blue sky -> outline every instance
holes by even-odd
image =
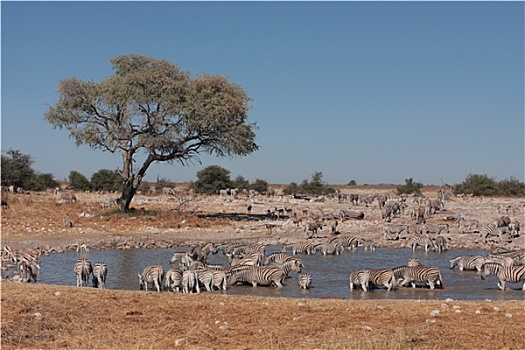
[[[194,181],[198,170],[210,165],[218,165],[230,170],[232,179],[240,175],[251,181],[262,179],[272,183],[299,183],[320,171],[328,184],[345,184],[354,179],[358,184],[401,183],[408,177],[425,184],[461,183],[469,173],[489,175],[499,181],[512,177],[524,182],[524,2],[11,2],[1,1],[1,150],[15,149],[33,157],[35,171],[54,174],[57,180],[65,179],[73,169],[89,177],[98,170],[121,168],[121,157],[81,146],[77,148],[65,130],[55,130],[42,118],[48,106],[57,100],[56,90],[61,79],[72,76],[85,80],[100,81],[112,74],[110,59],[118,55],[135,53],[168,60],[194,75],[203,73],[228,76],[232,82],[242,85],[252,99],[249,120],[258,124],[256,141],[261,149],[246,157],[229,159],[202,156],[201,162],[189,167],[162,164],[151,166],[145,180],[154,181],[158,176],[175,181]]]

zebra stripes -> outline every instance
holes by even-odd
[[[384,286],[389,291],[396,288],[396,279],[394,275],[394,271],[391,269],[369,269],[369,277],[370,287],[375,287]]]
[[[369,286],[370,276],[370,270],[359,270],[355,271],[352,271],[349,276],[349,286],[351,292],[352,290],[353,292],[354,286],[359,287],[360,285],[363,290],[363,291],[367,291]]]
[[[309,289],[311,285],[312,281],[312,276],[308,273],[303,273],[299,276],[299,280],[298,280],[300,288],[303,289]]]
[[[93,287],[103,289],[105,289],[105,283],[107,275],[107,267],[106,263],[102,262],[97,262],[93,268],[92,275],[92,281]]]
[[[412,239],[412,247],[413,253],[415,250],[417,246],[425,248],[425,252],[428,252],[430,248],[431,249],[436,252],[436,249],[432,241],[429,237],[419,235],[415,235]]]
[[[303,253],[308,255],[313,254],[315,254],[315,251],[313,251],[313,244],[308,242],[298,242],[300,243],[296,243],[288,245],[283,246],[281,252],[284,253],[288,250],[286,249],[291,249],[292,253],[292,255],[295,255],[299,253]]]
[[[431,234],[430,233],[439,235],[442,232],[449,233],[449,225],[447,224],[424,224],[421,233],[427,234]]]
[[[499,242],[503,241],[502,240],[502,235],[506,233],[511,234],[511,230],[506,226],[500,227],[496,227],[489,225],[483,227],[480,231],[481,235],[480,234],[480,238],[483,238],[485,243],[487,243],[489,237],[497,237]]]
[[[457,265],[460,271],[467,270],[474,270],[481,271],[482,267],[485,262],[483,257],[479,256],[459,256],[450,260],[450,269],[454,269]]]
[[[483,280],[491,274],[495,274],[499,280],[498,286],[503,292],[505,289],[505,282],[515,283],[524,282],[522,289],[525,292],[525,266],[511,266],[507,267],[496,263],[484,263],[481,275],[481,279]]]
[[[403,279],[399,284],[399,286],[403,286],[408,283],[411,283],[412,287],[416,289],[416,283],[425,283],[429,285],[430,289],[434,289],[437,284],[440,288],[444,288],[440,270],[437,267],[420,265],[422,266],[404,266],[398,267],[393,269],[395,277],[399,279]]]
[[[284,278],[284,272],[279,266],[268,265],[270,266],[242,266],[232,269],[227,274],[227,276],[230,286],[239,282],[251,284],[254,288],[258,285],[265,286],[271,285],[273,283],[277,288],[283,288],[282,281]]]
[[[77,278],[77,287],[88,286],[88,280],[93,270],[91,263],[88,258],[79,258],[75,264],[73,269],[76,274]]]
[[[148,284],[153,284],[157,291],[157,293],[161,291],[162,282],[164,277],[164,268],[160,265],[150,265],[145,268],[142,274],[138,274],[139,280],[139,285],[141,290],[143,289],[147,291]]]
[[[405,224],[401,225],[398,225],[385,227],[384,232],[384,239],[387,240],[389,239],[386,237],[394,234],[395,236],[394,240],[399,240],[400,238],[401,233],[405,230],[408,235],[410,232],[409,225],[403,225]]]

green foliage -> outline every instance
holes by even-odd
[[[418,182],[414,182],[412,177],[407,179],[405,179],[405,185],[403,185],[397,186],[397,191],[398,195],[405,194],[413,194],[420,195],[422,194],[421,190],[423,186],[423,184]]]
[[[491,196],[495,195],[516,196],[521,196],[525,195],[525,184],[521,182],[513,177],[499,182],[485,174],[469,174],[463,182],[454,186],[453,190],[454,194],[471,194],[475,196]]]
[[[218,193],[219,190],[223,189],[232,188],[232,182],[230,178],[230,171],[221,167],[216,165],[212,165],[205,168],[196,173],[197,180],[190,185],[191,188],[195,190],[196,193],[204,193],[209,194]]]
[[[304,179],[300,186],[293,182],[282,190],[285,195],[297,194],[298,193],[317,196],[318,195],[324,195],[332,193],[335,193],[335,189],[325,184],[322,180],[323,175],[322,172],[315,172],[312,176],[310,181]]]
[[[202,152],[222,157],[245,156],[259,149],[255,141],[255,123],[248,123],[249,97],[241,86],[230,82],[223,76],[202,75],[192,77],[171,62],[135,54],[115,56],[111,61],[115,73],[100,82],[86,81],[73,77],[63,79],[58,86],[59,101],[48,108],[44,117],[54,128],[67,129],[77,145],[85,144],[92,148],[122,155],[122,195],[119,201],[119,210],[128,210],[132,199],[151,164],[159,162],[190,164],[197,160]],[[144,159],[139,164],[139,157]]]
[[[298,184],[294,182],[293,182],[286,186],[285,186],[283,190],[283,194],[287,195],[291,195],[296,194],[301,192]]]
[[[250,189],[257,191],[260,193],[264,193],[268,191],[268,182],[264,180],[260,179],[256,179],[254,183],[249,186]]]
[[[356,180],[352,180],[350,181],[349,181],[348,185],[351,186],[356,186],[357,184]]]
[[[100,169],[100,170],[94,173],[91,177],[91,186],[92,190],[97,191],[107,191],[112,192],[120,190],[122,186],[122,182],[119,170]]]
[[[55,181],[52,174],[38,174],[32,168],[33,161],[31,156],[22,153],[18,150],[7,150],[5,155],[1,155],[1,182],[3,186],[8,186],[12,185],[16,187],[20,187],[27,190],[41,191],[50,188],[54,188],[58,186],[58,182]]]
[[[232,184],[232,188],[236,188],[240,190],[247,189],[251,188],[250,187],[250,184],[248,180],[247,180],[242,176],[240,175],[236,177]]]
[[[76,171],[72,170],[74,171],[71,171],[68,177],[69,185],[71,189],[85,191],[91,189],[91,184],[87,178],[82,174],[80,172]]]

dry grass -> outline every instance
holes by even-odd
[[[440,301],[374,301],[267,298],[222,295],[218,293],[205,293],[190,295],[167,293],[82,289],[73,287],[23,284],[3,281],[2,286],[2,349],[51,349],[55,348],[82,349],[286,349],[519,349],[525,348],[525,310],[523,301],[492,302]]]

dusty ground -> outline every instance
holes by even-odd
[[[202,349],[293,349],[297,348],[346,349],[525,349],[525,305],[523,301],[502,302],[426,301],[389,301],[323,300],[241,297],[209,293],[197,295],[83,289],[64,286],[49,286],[1,281],[2,330],[2,349],[66,348],[151,349],[181,348]],[[80,242],[87,241],[91,249],[154,247],[166,247],[201,244],[205,242],[261,242],[269,244],[281,244],[305,239],[304,229],[293,222],[291,218],[271,219],[267,217],[268,210],[291,209],[308,222],[321,213],[335,213],[342,209],[365,212],[364,220],[349,220],[339,224],[338,231],[372,239],[380,246],[408,246],[411,240],[387,241],[383,239],[383,223],[376,203],[367,208],[326,198],[315,201],[296,200],[287,197],[221,198],[217,196],[189,198],[181,189],[177,196],[137,196],[133,205],[137,215],[103,215],[113,208],[101,210],[100,203],[112,195],[78,194],[79,203],[57,203],[53,193],[9,196],[10,208],[1,210],[2,245],[10,245],[17,251],[38,248],[50,253],[76,249]],[[524,198],[452,198],[445,203],[445,210],[428,219],[428,223],[446,222],[445,217],[461,213],[480,222],[480,226],[490,223],[504,214],[518,220],[524,217]],[[506,249],[525,248],[523,235],[509,243],[484,243],[477,233],[464,233],[451,222],[449,247],[492,249],[500,246]],[[342,189],[349,193],[396,193],[394,188],[359,187]],[[406,214],[393,220],[393,224],[408,223],[416,230],[417,226]],[[435,197],[436,188],[424,189],[428,197]],[[64,219],[72,220],[74,227],[64,227]],[[327,226],[319,235],[331,236]],[[273,226],[271,232],[266,228],[267,223]]]

